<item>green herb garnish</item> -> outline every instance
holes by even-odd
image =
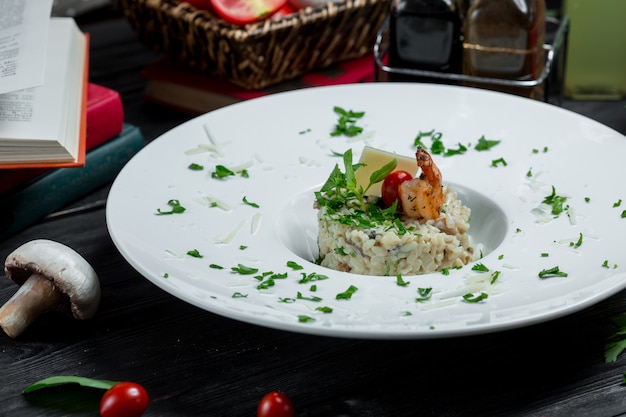
[[[508,165],[505,159],[503,158],[497,158],[499,159],[492,160],[491,165],[492,167],[496,167],[499,165],[506,166]]]
[[[427,288],[418,288],[417,293],[418,291],[419,297],[415,299],[415,302],[424,302],[430,300],[430,299],[432,295],[432,288],[431,287]]]
[[[357,112],[350,110],[347,111],[340,107],[336,106],[332,109],[339,117],[338,121],[335,127],[334,131],[331,132],[331,136],[337,136],[344,135],[349,137],[353,137],[359,134],[363,131],[363,128],[356,125],[358,119],[362,118],[366,112]]]
[[[238,273],[242,275],[250,275],[255,274],[258,272],[258,268],[248,267],[244,265],[240,264],[239,263],[237,267],[232,267],[231,270]]]
[[[163,215],[180,214],[184,212],[186,210],[185,207],[181,206],[179,200],[175,199],[171,199],[166,203],[171,207],[171,211],[162,211],[161,209],[157,209],[157,215]]]
[[[546,278],[559,276],[560,277],[567,277],[568,275],[567,273],[560,271],[559,266],[553,267],[548,269],[544,269],[537,274],[541,278]]]
[[[295,271],[296,270],[302,270],[303,268],[302,266],[293,261],[287,261],[286,265],[290,268]]]
[[[187,251],[187,255],[197,258],[203,258],[203,257],[197,249],[195,249]]]
[[[489,268],[485,266],[485,265],[481,263],[476,263],[478,264],[473,265],[471,269],[474,271],[487,272],[489,271]]]
[[[248,200],[246,196],[244,196],[242,200],[244,204],[248,205],[255,208],[259,208],[260,207],[257,203],[251,202]]]
[[[200,171],[204,169],[204,166],[196,163],[191,163],[188,167],[188,169],[198,171]]]
[[[463,295],[463,299],[465,302],[472,303],[477,303],[488,298],[488,294],[483,292],[481,294],[477,295],[471,294],[471,293]]]
[[[396,277],[396,282],[398,286],[403,286],[401,287],[408,286],[410,283],[410,281],[405,281],[401,275],[399,273]]]
[[[494,147],[500,143],[500,140],[490,140],[486,139],[484,135],[480,138],[479,138],[478,142],[475,146],[474,149],[478,151],[485,151],[490,149]]]
[[[557,195],[554,186],[552,186],[552,193],[544,198],[543,203],[551,206],[551,211],[553,215],[558,215],[562,213],[564,209],[564,204],[567,200],[567,197]]]
[[[351,299],[352,295],[359,289],[351,284],[350,287],[345,291],[336,295],[336,299],[341,300],[339,299],[347,300]]]
[[[211,177],[214,178],[221,179],[225,178],[229,176],[235,176],[235,174],[236,173],[222,165],[218,165],[215,167],[215,171],[211,173]]]
[[[577,248],[581,246],[583,242],[583,236],[581,232],[579,235],[579,239],[575,242],[570,242],[570,246]]]
[[[352,159],[352,150],[348,149],[343,155],[343,160],[345,172],[342,172],[338,165],[334,167],[328,179],[319,191],[315,193],[317,205],[325,207],[327,217],[334,221],[353,227],[365,229],[380,227],[398,227],[396,213],[397,203],[388,208],[384,208],[378,205],[376,199],[366,199],[366,193],[372,185],[382,181],[396,168],[398,162],[395,158],[370,175],[369,184],[364,188],[357,184],[355,172],[360,168],[359,164],[354,165]]]

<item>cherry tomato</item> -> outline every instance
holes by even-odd
[[[217,14],[225,20],[233,24],[242,25],[255,22],[269,17],[281,8],[286,2],[286,0],[210,0],[213,7]]]
[[[257,412],[257,417],[294,417],[295,414],[293,405],[288,396],[280,392],[270,392],[263,397],[258,405]]]
[[[401,183],[412,179],[412,175],[408,172],[401,170],[391,172],[385,179],[384,179],[381,190],[383,202],[384,202],[386,206],[391,207],[394,202],[398,199],[398,208],[402,207],[399,198],[399,193],[398,188]]]
[[[145,389],[140,385],[133,382],[120,382],[106,391],[101,400],[100,405],[100,415],[103,417],[138,417],[142,415],[148,407],[149,397]]]
[[[287,2],[271,16],[273,17],[271,18],[280,18],[294,13],[297,11]]]

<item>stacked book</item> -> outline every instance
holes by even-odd
[[[19,69],[24,68],[28,58],[13,53],[14,64],[4,59],[0,83],[0,240],[11,235],[112,181],[123,166],[145,143],[138,128],[124,122],[124,112],[119,92],[88,81],[89,35],[81,32],[72,18],[50,18],[48,14],[44,54],[45,60],[36,66],[42,69],[43,79],[31,86],[20,79]]]

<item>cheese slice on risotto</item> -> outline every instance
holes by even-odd
[[[418,170],[416,158],[414,155],[410,157],[406,156],[398,155],[394,153],[366,146],[365,146],[359,160],[359,164],[364,164],[355,173],[357,183],[357,187],[362,186],[364,189],[369,183],[369,179],[372,173],[381,168],[395,158],[397,159],[397,165],[394,171],[401,170],[408,171],[414,178]],[[382,181],[371,186],[367,193],[369,195],[381,196]]]

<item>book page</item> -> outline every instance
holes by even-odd
[[[41,58],[46,54],[48,27],[52,5],[52,0],[0,0],[0,94],[42,85],[44,81],[45,66]]]
[[[46,68],[43,85],[0,95],[0,139],[4,140],[0,149],[0,161],[10,161],[46,160],[46,152],[50,161],[75,160],[79,145],[80,119],[87,48],[87,40],[72,18],[51,18],[47,30],[48,45],[45,56]],[[36,147],[36,152],[24,153],[24,146]],[[64,147],[66,153],[64,157],[58,154]]]

